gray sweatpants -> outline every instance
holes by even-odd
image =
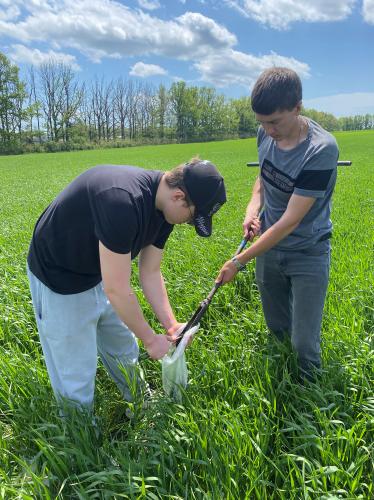
[[[273,249],[256,258],[256,279],[260,293],[265,318],[268,328],[281,340],[286,332],[290,335],[292,345],[298,356],[299,364],[302,370],[308,373],[312,367],[321,367],[320,343],[321,339],[321,323],[329,276],[330,258],[330,252],[324,244],[324,251],[281,251]]]
[[[133,387],[129,387],[128,380],[131,386],[136,385],[136,367],[139,350],[135,336],[118,317],[105,294],[101,283],[93,288],[81,293],[66,295],[55,293],[42,283],[31,271],[27,268],[33,305],[40,339],[47,368],[53,390],[57,399],[65,398],[90,409],[93,403],[98,353],[109,374],[118,386],[125,399],[131,401],[134,395]],[[127,372],[125,377],[120,366]]]

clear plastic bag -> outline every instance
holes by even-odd
[[[177,402],[182,402],[182,393],[181,388],[186,388],[188,381],[188,372],[185,355],[185,350],[190,338],[193,337],[196,332],[199,328],[198,324],[186,332],[183,337],[178,346],[173,345],[169,350],[168,354],[162,359],[162,380],[165,393]]]

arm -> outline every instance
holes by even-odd
[[[260,230],[260,222],[258,216],[263,205],[263,188],[260,176],[258,176],[253,187],[251,199],[247,207],[245,217],[243,223],[244,237],[252,240],[254,236],[258,234]]]
[[[142,250],[139,257],[139,276],[141,285],[145,296],[160,322],[169,335],[173,333],[181,326],[176,320],[169,301],[163,277],[161,271],[160,266],[163,254],[163,250],[151,245]]]
[[[240,263],[244,265],[254,258],[269,250],[293,231],[294,231],[311,208],[315,202],[315,198],[302,196],[293,194],[290,199],[286,210],[280,219],[259,237],[257,241],[251,245],[248,249],[241,253],[237,258]],[[238,271],[231,260],[226,262],[222,268],[216,281],[228,282],[232,280]]]
[[[169,348],[170,344],[164,335],[156,335],[145,319],[139,305],[135,294],[131,288],[130,284],[131,268],[131,254],[121,254],[115,253],[108,249],[99,241],[99,247],[101,271],[105,293],[120,318],[134,333],[143,343],[150,356],[155,359],[160,359],[166,354]]]

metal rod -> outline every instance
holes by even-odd
[[[352,165],[352,161],[348,160],[346,161],[339,161],[337,162],[337,166],[350,166]],[[247,166],[252,167],[257,167],[259,166],[259,162],[249,162],[248,161]]]
[[[202,301],[197,309],[191,318],[185,326],[183,330],[179,335],[178,339],[176,341],[176,347],[180,343],[185,333],[194,326],[199,323],[202,317],[205,313],[209,306],[215,294],[223,283],[219,282],[214,284],[214,286],[211,290],[206,298]],[[241,242],[234,255],[236,256],[242,252],[248,242],[248,239],[244,238]]]

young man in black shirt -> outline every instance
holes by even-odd
[[[164,245],[175,224],[192,223],[200,236],[210,236],[212,229],[212,216],[226,200],[223,178],[211,162],[194,159],[166,173],[129,166],[98,166],[88,170],[75,179],[60,193],[39,218],[35,227],[28,256],[28,273],[36,320],[48,371],[56,398],[70,400],[88,408],[92,406],[98,353],[126,400],[132,401],[133,395],[123,374],[124,367],[130,380],[134,377],[138,354],[137,338],[141,340],[150,357],[159,360],[167,353],[173,337],[182,325],[177,321],[171,308],[160,268]],[[139,253],[139,276],[144,294],[165,331],[166,335],[155,333],[145,319],[130,285],[131,262]]]

